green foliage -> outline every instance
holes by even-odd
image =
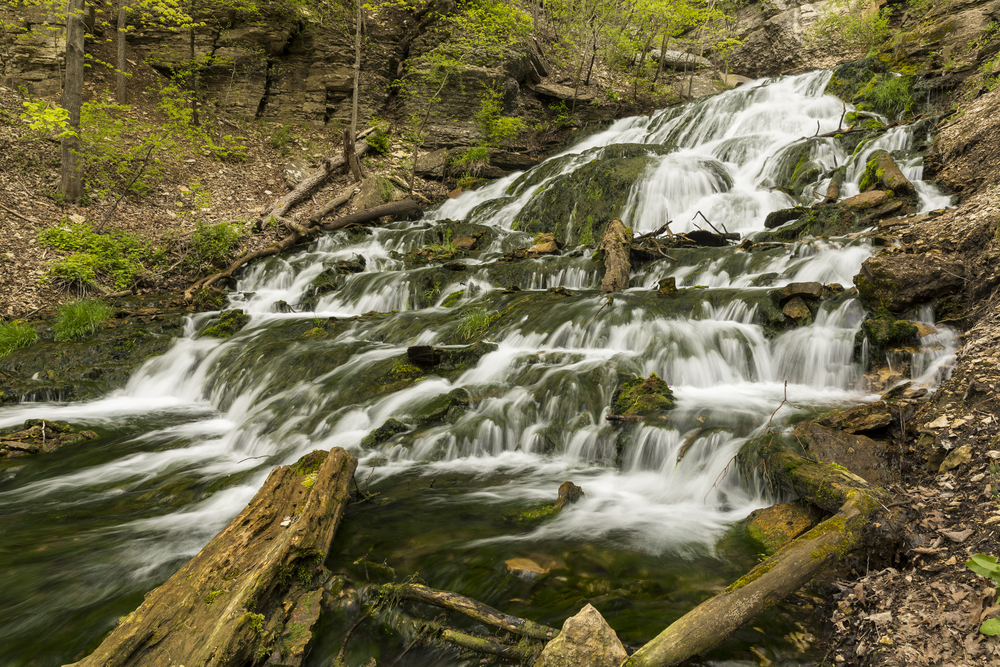
[[[60,138],[72,136],[76,134],[70,126],[68,111],[43,100],[28,100],[21,103],[26,109],[20,117],[27,122],[30,129],[34,131],[39,138],[47,138],[53,135]]]
[[[117,290],[129,289],[139,282],[149,267],[165,264],[166,252],[136,234],[123,231],[116,231],[99,234],[86,222],[67,226],[51,228],[41,231],[38,236],[39,245],[73,253],[55,261],[50,268],[48,277],[83,285],[96,286],[104,282],[110,283]]]
[[[489,163],[488,156],[488,148],[485,146],[476,146],[468,149],[451,161],[451,166],[454,172],[460,172],[467,177],[477,177]]]
[[[497,86],[491,88],[487,88],[480,97],[480,108],[476,113],[474,117],[485,137],[486,143],[491,146],[502,147],[507,145],[520,133],[525,129],[525,123],[521,118],[514,116],[503,116],[503,108],[504,92],[501,87]]]
[[[387,178],[381,176],[377,178],[377,185],[379,192],[380,199],[385,203],[389,203],[393,200],[394,188],[392,181]]]
[[[972,555],[970,560],[966,562],[966,566],[975,573],[993,580],[997,585],[998,592],[1000,589],[1000,567],[997,557],[983,554]],[[980,632],[985,635],[1000,635],[1000,618],[993,618],[985,620],[980,627]]]
[[[193,234],[188,260],[189,265],[196,266],[204,264],[215,265],[222,263],[229,258],[243,237],[243,233],[238,225],[228,222],[222,222],[215,224],[209,224],[199,221]]]
[[[897,118],[910,110],[913,103],[911,92],[914,79],[910,76],[900,76],[891,74],[876,75],[857,92],[853,101],[857,103],[862,103],[883,114],[893,119]]]
[[[501,316],[498,312],[489,310],[486,306],[482,305],[471,308],[462,315],[460,327],[460,332],[463,338],[468,340],[485,333],[493,322]]]
[[[56,342],[64,342],[78,340],[91,334],[97,330],[103,322],[109,318],[113,312],[111,307],[98,300],[80,300],[64,304],[58,308],[56,321],[53,326],[54,337]]]
[[[391,150],[391,145],[390,124],[384,120],[375,118],[370,122],[374,130],[367,140],[369,147],[376,152],[383,155],[388,155]]]
[[[886,44],[892,33],[889,24],[893,10],[888,7],[879,9],[872,0],[832,0],[820,9],[820,17],[810,32],[810,38],[823,45],[842,44],[849,48],[863,51],[868,54],[878,53]]]
[[[294,141],[294,128],[288,123],[276,127],[272,133],[269,141],[272,148],[280,151],[282,155],[288,155],[290,152],[290,146]]]
[[[568,108],[565,102],[561,100],[553,104],[549,105],[549,109],[553,116],[553,121],[556,126],[561,128],[570,126],[572,122]]]
[[[10,322],[0,322],[0,357],[1,359],[17,349],[34,344],[38,339],[38,333],[34,327],[26,323],[18,321],[12,321]]]

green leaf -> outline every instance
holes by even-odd
[[[972,556],[970,560],[966,562],[966,566],[974,572],[982,576],[990,578],[1000,583],[1000,568],[997,557],[981,554],[977,554]]]
[[[980,629],[980,633],[987,635],[1000,635],[1000,618],[991,618],[982,623]]]

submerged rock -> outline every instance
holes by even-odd
[[[204,329],[201,333],[202,336],[221,338],[228,338],[232,336],[240,330],[250,321],[250,317],[241,310],[231,310],[220,313],[217,323]]]
[[[390,418],[379,427],[371,432],[361,440],[361,446],[367,449],[373,449],[387,441],[395,435],[409,431],[412,428],[397,419]]]
[[[95,432],[87,430],[75,431],[69,423],[37,419],[30,419],[25,421],[21,431],[0,435],[0,458],[13,458],[51,452],[64,446],[88,441],[99,437]]]
[[[509,573],[524,579],[535,579],[549,573],[549,569],[543,567],[533,560],[528,558],[513,558],[505,561],[506,571]]]
[[[535,667],[619,667],[628,657],[624,647],[614,631],[607,623],[601,614],[591,604],[587,604],[578,614],[566,620],[559,635],[549,642],[535,663]]]

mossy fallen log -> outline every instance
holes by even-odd
[[[863,192],[877,188],[879,184],[884,185],[885,189],[890,190],[897,196],[909,196],[915,194],[915,189],[911,181],[909,181],[896,164],[888,152],[880,149],[872,153],[867,163],[865,172],[859,184],[859,190]]]
[[[764,468],[772,484],[789,487],[801,496],[827,511],[835,514],[788,544],[719,594],[706,601],[679,619],[630,657],[624,664],[629,667],[665,667],[679,664],[712,648],[736,631],[801,587],[826,568],[859,548],[897,537],[891,533],[900,522],[891,516],[887,494],[841,467],[812,461],[799,454],[777,435],[767,433],[748,449],[754,453],[752,467]]]
[[[318,578],[349,500],[349,487],[358,461],[340,447],[329,452],[315,450],[292,465],[275,468],[246,508],[228,526],[165,583],[148,594],[140,607],[124,617],[94,653],[77,663],[74,667],[169,667],[176,665],[222,666],[252,665],[277,651],[281,664],[288,664],[288,654],[303,654],[318,614],[322,588]]]

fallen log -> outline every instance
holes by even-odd
[[[601,283],[601,293],[617,292],[627,288],[631,269],[630,260],[631,235],[620,220],[613,220],[607,227],[599,247],[605,268],[605,273]]]
[[[877,188],[880,183],[900,197],[915,194],[915,189],[912,183],[905,176],[896,164],[888,152],[880,149],[874,152],[869,158],[864,175],[860,183],[862,192]]]
[[[279,641],[286,650],[304,652],[319,611],[322,586],[317,579],[349,500],[349,488],[358,460],[337,447],[329,452],[315,450],[293,465],[276,467],[246,508],[228,526],[165,583],[148,594],[139,608],[125,617],[93,653],[77,663],[74,667],[169,667],[182,664],[208,666],[256,664],[260,656],[269,655]]]
[[[833,173],[824,198],[821,203],[825,204],[836,203],[840,198],[840,191],[846,176],[846,167],[841,167],[836,169]]]
[[[285,216],[292,207],[304,200],[324,183],[333,173],[346,166],[345,156],[342,154],[329,157],[323,161],[321,168],[303,180],[289,193],[277,200],[262,213],[257,226],[261,228],[271,215],[281,217]],[[367,141],[361,141],[355,145],[354,155],[358,156],[363,155],[368,149]]]
[[[396,595],[402,598],[460,612],[478,622],[495,627],[507,632],[535,639],[547,641],[558,635],[559,630],[529,620],[509,615],[471,598],[453,592],[434,589],[420,584],[388,585],[382,588],[392,595]]]
[[[812,461],[800,455],[777,435],[766,433],[757,442],[754,468],[763,467],[773,485],[790,487],[802,497],[835,514],[784,547],[727,588],[725,592],[711,598],[680,618],[634,654],[623,664],[629,667],[665,667],[679,664],[708,650],[801,587],[827,567],[859,548],[897,536],[890,534],[875,534],[876,529],[890,533],[901,524],[891,509],[886,492],[870,485],[859,477],[839,467]],[[752,444],[742,451],[756,449]]]
[[[344,216],[320,225],[323,230],[330,231],[340,229],[352,224],[361,224],[374,221],[381,217],[413,214],[421,209],[419,204],[410,197],[405,199]]]
[[[318,222],[331,213],[332,211],[346,203],[356,194],[359,192],[359,188],[353,185],[346,188],[326,204],[321,207],[309,217],[309,221],[313,223]]]

